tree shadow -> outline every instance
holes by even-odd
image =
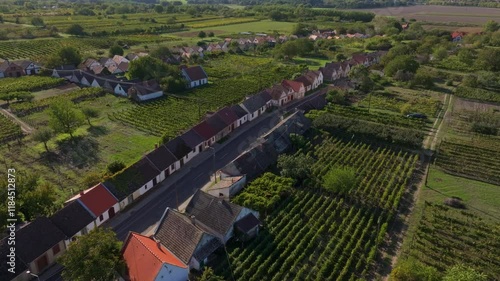
[[[62,140],[57,142],[59,150],[59,158],[64,162],[75,167],[80,169],[98,161],[99,159],[99,145],[95,138],[78,136],[72,139],[68,139]]]
[[[98,125],[100,126],[92,126],[87,129],[87,130],[91,135],[95,137],[100,136],[101,136],[105,135],[109,133],[109,129],[107,127]]]

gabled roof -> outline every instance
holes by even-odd
[[[151,161],[155,167],[162,171],[167,169],[167,168],[178,160],[172,153],[165,145],[162,145],[157,148],[146,155],[146,156],[150,162]]]
[[[312,85],[312,81],[311,81],[310,77],[309,77],[305,75],[302,75],[298,77],[295,80],[295,81],[303,83],[304,87],[310,86]]]
[[[352,60],[359,64],[364,64],[366,60],[368,57],[367,55],[363,54],[353,54],[352,56]]]
[[[208,121],[204,121],[198,124],[194,127],[192,129],[204,139],[202,140],[207,140],[211,138],[217,134],[218,132],[219,131],[215,131],[207,122]]]
[[[50,217],[50,220],[65,234],[68,239],[73,236],[95,220],[95,216],[92,215],[82,204],[79,200],[74,200],[58,211]]]
[[[0,240],[0,280],[13,280],[17,276],[23,274],[28,268],[26,262],[21,258],[20,258],[18,253],[16,253],[17,257],[16,258],[16,262],[15,273],[12,273],[7,270],[11,267],[6,263],[9,262],[7,257],[10,253],[10,249],[12,246],[8,244],[8,235],[6,237]]]
[[[266,105],[266,102],[258,95],[255,95],[251,96],[242,102],[242,104],[246,109],[249,113],[253,113]]]
[[[268,89],[266,89],[257,94],[262,100],[265,104],[266,103],[272,100],[272,96],[270,94],[270,90]]]
[[[128,275],[131,281],[154,281],[163,264],[167,264],[187,269],[187,265],[184,263],[162,245],[157,243],[154,239],[134,232],[130,232],[126,240],[122,249],[122,254],[128,269]]]
[[[16,231],[16,255],[24,262],[28,263],[33,261],[48,250],[65,239],[64,233],[52,223],[52,221],[45,217],[40,217],[26,226]]]
[[[10,63],[7,61],[3,61],[0,65],[0,72],[2,72],[6,70],[7,70],[7,67],[8,69]]]
[[[183,69],[183,71],[186,75],[187,76],[186,78],[191,81],[195,81],[203,79],[208,79],[208,77],[206,73],[202,67],[198,65],[199,66],[194,66]]]
[[[299,92],[302,87],[304,87],[304,85],[303,83],[299,81],[287,80],[283,80],[282,83],[283,86],[286,87],[290,88],[295,92]]]
[[[189,130],[180,136],[181,139],[192,149],[193,149],[203,142],[205,139],[196,132],[195,130],[191,129]]]
[[[129,68],[129,62],[121,62],[118,66],[118,68],[124,72],[127,72]]]
[[[176,137],[165,144],[165,146],[176,158],[177,159],[181,159],[185,156],[189,154],[189,152],[191,152],[193,148],[190,148],[181,137]],[[176,162],[177,161],[173,161],[170,165]]]
[[[105,212],[118,202],[117,200],[101,182],[95,186],[81,192],[77,195],[67,201],[79,200],[96,218]]]
[[[160,172],[157,168],[153,166],[151,162],[143,158],[135,163],[131,166],[117,173],[103,183],[116,198],[120,201],[156,177]]]
[[[203,259],[212,253],[223,244],[215,237],[209,234],[196,225],[192,223],[191,219],[185,215],[168,208],[167,208],[155,231],[154,236],[163,245],[184,263],[188,264],[192,256],[198,259]],[[200,243],[203,238],[208,241],[204,247],[200,247]]]
[[[238,118],[238,117],[234,111],[229,107],[224,107],[216,113],[224,122],[227,125],[225,126],[229,126],[239,119]]]
[[[87,58],[81,65],[87,68],[90,68],[92,64],[99,63],[98,61],[92,58]]]
[[[278,100],[289,91],[283,87],[284,86],[277,84],[279,85],[274,85],[271,89],[269,93],[274,100]]]
[[[218,133],[222,131],[228,126],[220,116],[216,114],[214,114],[206,119],[206,121],[213,129],[216,133]]]
[[[238,119],[243,117],[247,115],[248,113],[239,105],[233,105],[232,107],[231,105],[231,110],[235,113],[238,118]]]
[[[232,203],[221,198],[218,198],[202,191],[198,190],[193,196],[186,208],[186,213],[195,217],[195,220],[208,227],[207,231],[215,231],[214,234],[225,235],[230,230],[231,230],[236,219],[243,207]]]
[[[244,217],[237,222],[235,223],[235,227],[239,230],[245,233],[249,232],[251,230],[255,227],[259,225],[261,222],[255,217],[253,213],[250,213]]]
[[[23,68],[24,69],[25,69],[30,66],[33,62],[28,60],[19,60],[11,62],[14,63],[19,66]]]

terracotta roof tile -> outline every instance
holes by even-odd
[[[93,215],[97,217],[105,212],[118,202],[116,198],[110,193],[104,185],[100,183],[93,187],[88,189],[81,192],[77,195],[70,199],[71,201],[78,200],[93,213]]]

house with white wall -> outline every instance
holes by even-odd
[[[88,233],[97,226],[95,223],[96,218],[90,210],[79,200],[74,200],[65,205],[65,206],[54,214],[49,218],[55,226],[56,225],[65,235],[65,246],[68,247],[70,243],[74,241],[79,236],[84,235]]]

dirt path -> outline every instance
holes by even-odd
[[[27,134],[31,134],[31,133],[36,130],[30,126],[13,114],[7,110],[3,108],[0,108],[0,113],[12,120],[16,123],[20,125],[23,132]]]
[[[445,120],[449,115],[449,109],[452,102],[453,96],[446,93],[443,105],[434,123],[432,128],[423,143],[423,146],[421,152],[422,162],[425,166],[423,168],[423,175],[416,185],[416,189],[412,197],[412,202],[409,204],[408,209],[403,216],[399,216],[399,222],[395,222],[396,226],[393,226],[394,231],[393,235],[396,237],[390,238],[392,242],[396,243],[395,248],[395,253],[392,257],[390,263],[390,269],[394,268],[401,253],[401,247],[407,230],[409,226],[408,222],[416,203],[419,199],[421,190],[426,183],[427,174],[429,173],[431,158],[435,150],[435,148]],[[388,280],[390,270],[386,270],[384,275],[382,276],[383,280]]]

